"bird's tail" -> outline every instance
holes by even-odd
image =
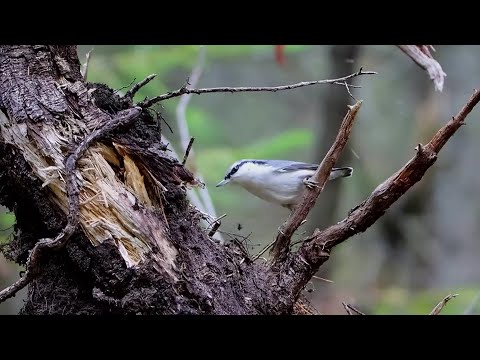
[[[349,167],[342,167],[340,168],[332,168],[329,179],[330,180],[336,179],[342,177],[348,177],[352,176],[353,170],[353,168]]]

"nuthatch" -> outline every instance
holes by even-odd
[[[231,182],[239,185],[252,194],[268,202],[278,204],[291,210],[301,201],[303,192],[305,186],[311,187],[317,185],[308,179],[315,173],[319,165],[285,160],[266,160],[244,159],[238,161],[231,165],[223,180],[218,183],[215,187],[219,187]],[[329,178],[331,180],[343,177],[350,177],[353,172],[353,168],[349,167],[342,167],[340,168],[332,168]]]

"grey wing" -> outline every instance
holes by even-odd
[[[299,170],[310,170],[314,171],[318,168],[319,164],[314,164],[299,162],[289,162],[291,163],[283,164],[285,165],[280,164],[276,171],[281,172],[289,172]]]

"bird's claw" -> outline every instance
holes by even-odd
[[[309,179],[311,178],[307,178],[303,180],[303,182],[307,187],[311,189],[316,188],[320,187],[319,186],[318,182],[311,180]]]

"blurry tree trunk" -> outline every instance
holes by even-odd
[[[339,127],[342,121],[347,105],[352,105],[354,101],[347,92],[345,88],[339,87],[328,87],[319,89],[318,110],[318,119],[315,129],[315,147],[313,157],[314,161],[321,161],[335,139]],[[317,228],[322,229],[336,222],[336,217],[338,206],[338,202],[341,196],[341,189],[344,183],[343,181],[332,181],[327,183],[326,189],[319,198],[309,217],[308,227],[307,232],[312,232]],[[359,66],[356,62],[360,53],[360,45],[331,45],[328,54],[330,73],[335,74],[352,73],[358,70]],[[350,163],[351,155],[348,143],[336,166],[354,166]],[[320,277],[330,278],[331,265],[327,264],[319,270]],[[322,290],[321,297],[322,301],[330,302],[329,298],[332,291],[331,287],[326,287]]]
[[[432,192],[436,169],[432,169],[419,184],[391,209],[379,222],[380,230],[383,235],[382,241],[386,250],[385,259],[379,273],[379,286],[389,286],[393,283],[404,283],[406,287],[417,288],[422,288],[428,285],[432,275],[432,256],[423,249],[430,247],[429,242],[432,238],[432,234],[429,228],[429,210],[432,205]],[[413,92],[414,125],[412,130],[417,136],[416,142],[422,143],[434,134],[437,126],[436,120],[439,116],[438,111],[439,106],[435,102],[435,93],[430,81],[419,76],[413,78],[409,85]]]
[[[350,96],[345,88],[339,87],[326,87],[319,90],[320,95],[318,101],[318,116],[319,120],[316,124],[315,145],[313,157],[314,161],[319,161],[323,158],[333,142],[334,141],[348,105],[354,104],[354,100]],[[318,228],[322,229],[335,222],[335,218],[337,211],[337,206],[341,192],[343,181],[332,181],[327,184],[328,191],[323,192],[311,214],[308,232],[311,232]],[[341,74],[349,74],[354,72],[360,68],[356,62],[360,52],[360,45],[335,45],[330,47],[329,56],[329,63],[330,73],[334,76]],[[342,154],[336,166],[350,166],[351,152],[347,149]]]

